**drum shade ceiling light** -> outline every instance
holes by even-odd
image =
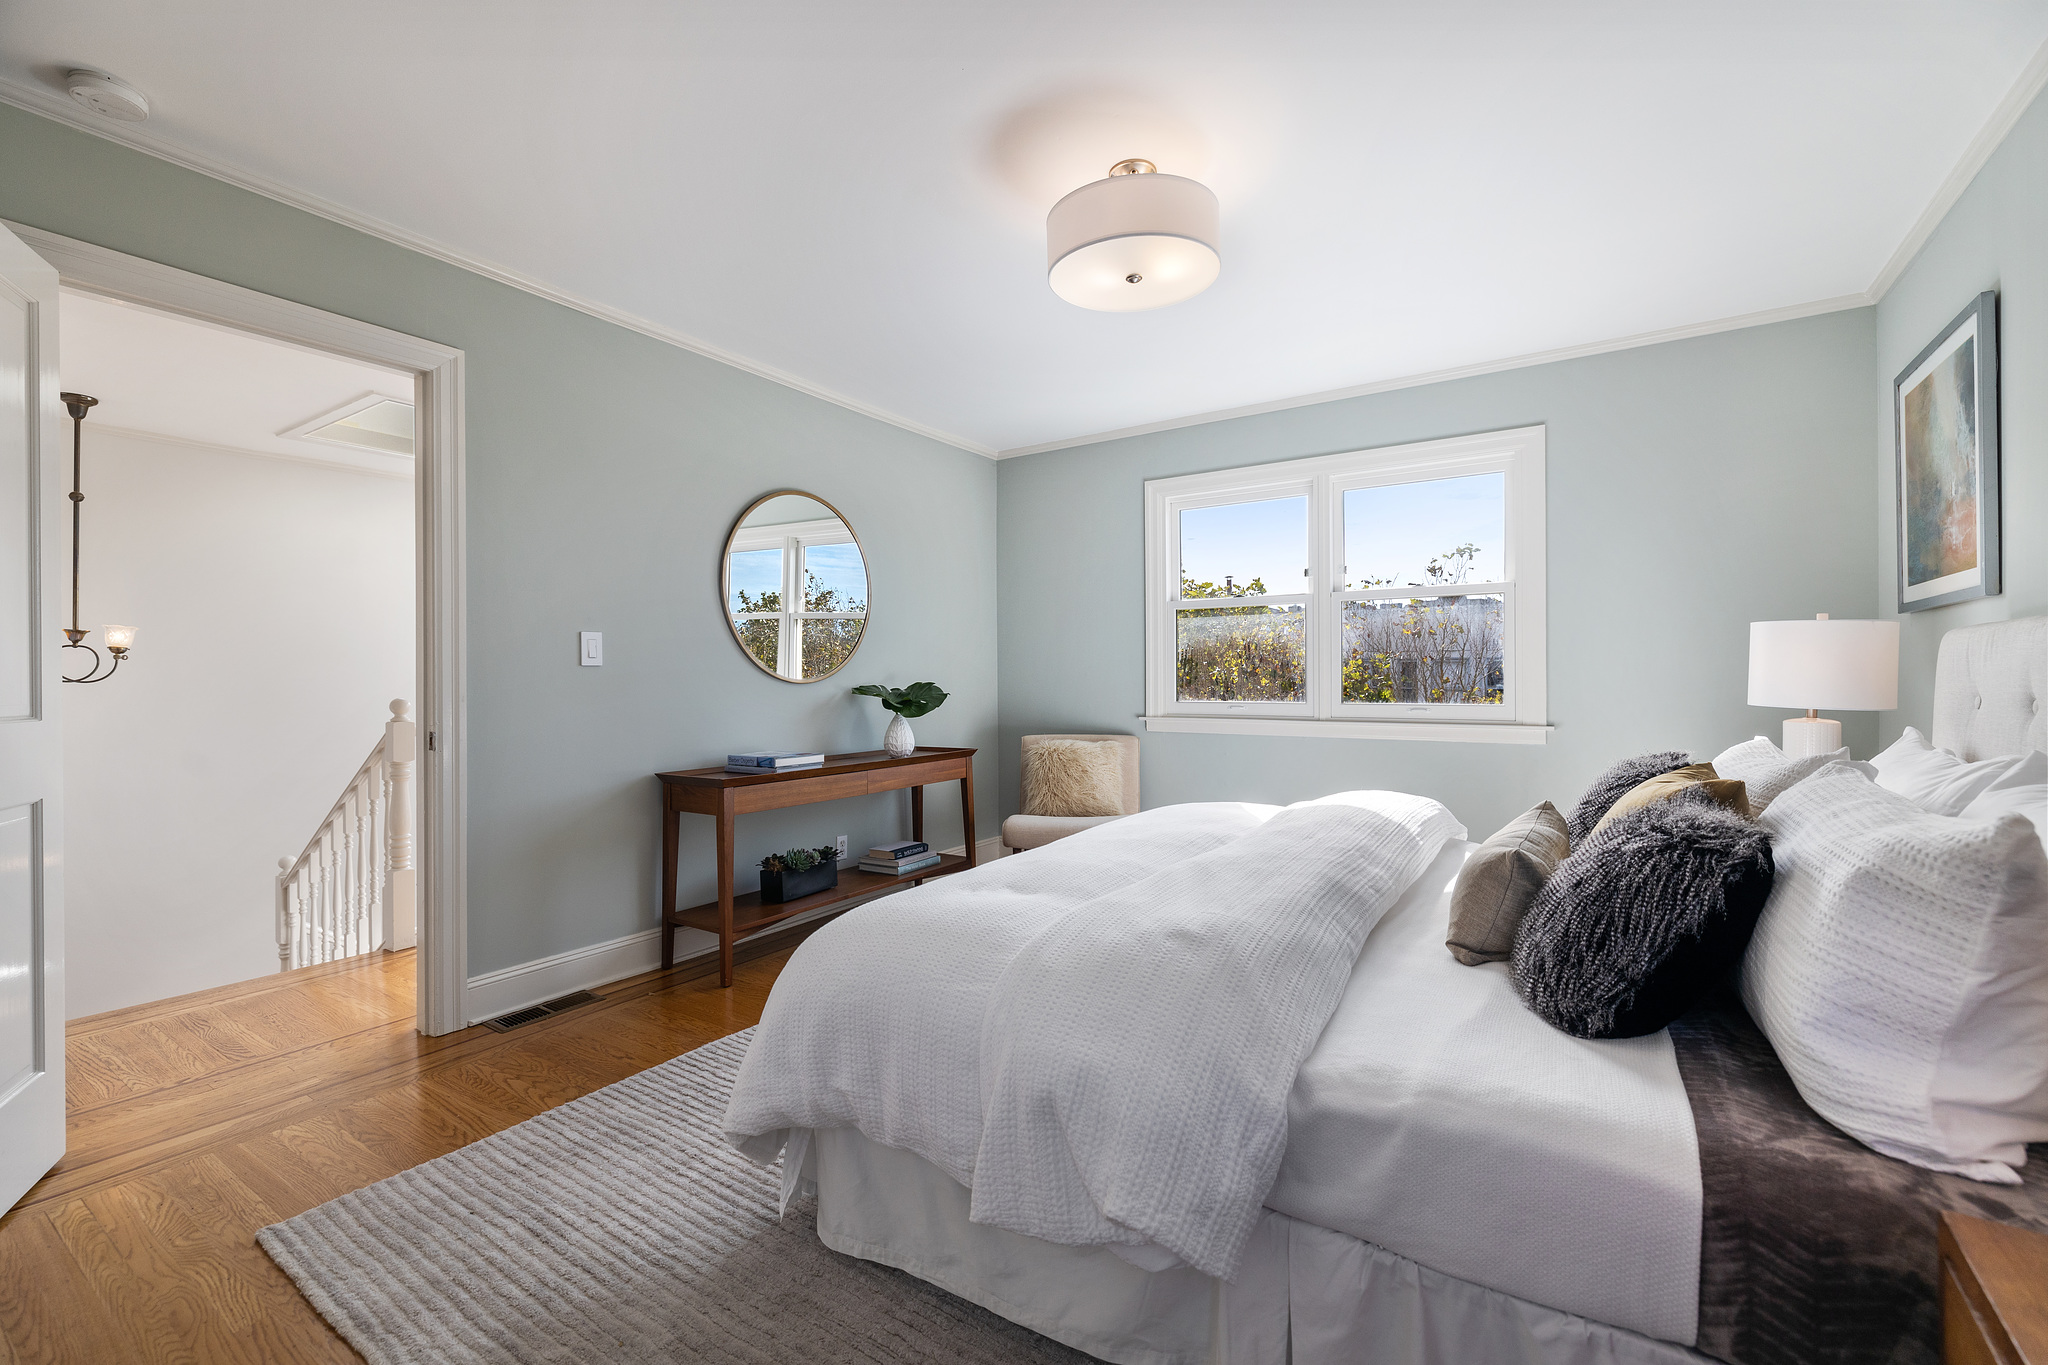
[[[1180,302],[1204,291],[1220,274],[1218,203],[1212,191],[1194,180],[1159,173],[1150,161],[1129,158],[1114,165],[1106,178],[1075,189],[1052,208],[1047,219],[1049,282],[1057,296],[1080,307],[1103,311],[1143,311]]]

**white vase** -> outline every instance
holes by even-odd
[[[915,742],[910,725],[901,715],[894,715],[885,733],[884,742],[885,751],[892,757],[906,757],[912,754],[915,747]]]

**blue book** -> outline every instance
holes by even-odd
[[[906,841],[872,847],[867,854],[868,858],[880,861],[902,861],[929,852],[929,843],[914,841]]]
[[[755,751],[728,755],[726,762],[727,768],[744,768],[777,769],[821,764],[824,756],[820,753],[795,751]]]

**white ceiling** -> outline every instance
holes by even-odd
[[[777,0],[741,5],[661,0],[359,0],[347,5],[240,0],[168,8],[153,0],[4,0],[0,93],[25,103],[60,101],[63,68],[91,64],[139,85],[156,110],[140,135],[195,161],[329,203],[426,243],[970,446],[1004,450],[1731,317],[1864,295],[2016,85],[2042,65],[2048,0],[1736,0],[1270,4]],[[1222,202],[1224,276],[1196,300],[1148,314],[1096,314],[1060,302],[1045,284],[1043,216],[1058,197],[1128,155],[1207,182]]]
[[[59,304],[59,365],[62,388],[100,399],[87,418],[88,429],[114,428],[199,444],[409,476],[414,462],[410,457],[279,434],[372,392],[411,402],[413,377],[164,313],[64,289]]]

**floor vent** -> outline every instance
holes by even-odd
[[[583,990],[553,1000],[512,1012],[484,1022],[485,1026],[495,1031],[505,1032],[603,998],[594,992]]]

